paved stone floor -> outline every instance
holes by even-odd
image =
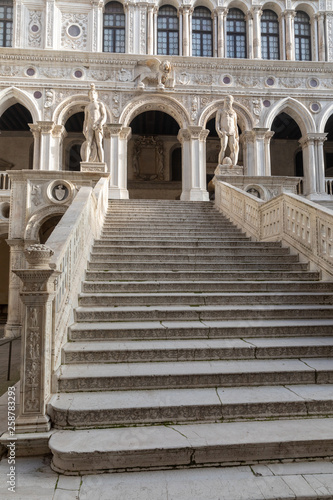
[[[0,499],[5,500],[89,500],[93,499],[110,500],[277,500],[293,499],[297,500],[322,499],[333,499],[333,461],[322,461],[230,467],[131,473],[73,476],[60,476],[50,470],[50,457],[33,457],[31,458],[17,458],[16,463],[16,492],[12,493],[7,490],[8,461],[5,457],[0,463]]]

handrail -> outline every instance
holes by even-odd
[[[227,183],[215,180],[215,203],[218,209],[227,215],[234,223],[240,227],[250,236],[257,240],[266,241],[272,241],[281,240],[285,244],[293,248],[316,266],[324,273],[324,277],[332,279],[333,273],[333,216],[332,211],[295,194],[283,193],[269,201],[265,202]]]
[[[53,368],[55,370],[60,363],[61,348],[67,333],[67,328],[73,317],[73,309],[77,303],[77,299],[84,270],[94,239],[99,237],[108,203],[108,179],[102,177],[94,188],[83,186],[66,212],[45,245],[54,251],[50,264],[51,268],[60,272],[58,277],[54,307],[54,316],[53,321],[54,325],[53,346],[54,357]]]

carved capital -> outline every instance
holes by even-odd
[[[121,124],[115,124],[107,123],[104,127],[105,130],[107,134],[108,134],[111,136],[115,136],[119,135],[123,127]]]
[[[131,137],[132,132],[131,127],[122,127],[119,133],[119,135],[120,139],[125,140],[129,140]]]
[[[67,132],[64,126],[62,125],[54,125],[53,129],[52,130],[52,136],[56,138],[64,138],[67,136]]]
[[[42,135],[43,134],[50,134],[52,131],[54,126],[54,122],[48,121],[38,121],[37,124]]]

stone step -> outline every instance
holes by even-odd
[[[221,249],[226,249],[233,248],[241,250],[249,248],[257,248],[271,250],[281,248],[281,242],[267,242],[260,244],[260,242],[251,241],[250,239],[242,240],[209,240],[187,239],[178,240],[180,239],[170,241],[166,239],[156,240],[158,239],[141,239],[143,238],[123,239],[118,237],[108,239],[104,238],[99,240],[95,240],[93,249],[98,249],[99,247],[106,248],[111,248],[140,249],[149,247],[158,249],[171,248],[180,249],[186,251],[187,247],[189,251],[197,249],[207,249],[207,251],[215,251]]]
[[[220,226],[231,227],[237,227],[230,220],[222,216],[217,216],[217,213],[206,215],[191,215],[179,214],[175,216],[165,213],[164,215],[152,216],[153,215],[143,216],[139,214],[125,215],[117,215],[115,214],[105,217],[104,225],[111,225],[115,224],[117,225],[124,224],[122,225],[133,224],[141,224],[145,225],[149,224],[166,226],[171,225],[176,225],[191,224],[189,225],[195,224],[200,227],[207,224],[210,227]]]
[[[81,290],[85,293],[146,293],[151,293],[160,294],[168,292],[197,292],[201,293],[214,291],[215,292],[245,292],[249,293],[260,292],[304,292],[333,292],[333,282],[313,281],[306,282],[302,281],[272,281],[268,282],[264,281],[229,281],[213,281],[200,281],[196,282],[192,281],[159,281],[140,281],[142,282],[130,281],[126,282],[122,281],[105,282],[97,281],[83,281]]]
[[[126,227],[122,228],[109,229],[109,228],[103,229],[101,234],[103,238],[107,236],[110,238],[117,235],[134,237],[139,236],[140,238],[144,237],[167,238],[171,239],[178,236],[184,238],[187,236],[193,238],[208,238],[215,239],[220,238],[225,240],[229,238],[232,239],[247,239],[244,233],[239,230],[231,228],[231,229],[220,231],[221,232],[212,231],[207,228],[206,230],[202,230],[187,228],[181,229],[183,228],[171,229],[167,228],[164,230],[163,228],[159,229],[153,227],[149,228],[142,228],[136,225],[136,228],[131,229]]]
[[[168,218],[164,221],[155,221],[148,219],[146,221],[128,220],[117,219],[115,220],[105,221],[103,225],[103,230],[112,229],[135,229],[139,226],[143,229],[175,230],[177,231],[181,227],[182,230],[191,230],[200,231],[204,230],[206,232],[209,230],[213,232],[226,230],[230,232],[236,231],[237,232],[242,232],[241,230],[231,223],[227,221],[216,222],[204,220],[200,221],[193,220],[192,222],[185,220],[176,220],[172,223]]]
[[[309,267],[308,263],[292,262],[271,262],[265,259],[260,259],[260,263],[254,262],[224,262],[208,263],[197,260],[196,262],[183,262],[171,261],[167,262],[152,260],[151,261],[123,262],[121,259],[107,262],[88,262],[88,270],[119,271],[117,272],[130,271],[151,271],[152,269],[156,272],[167,271],[181,272],[194,271],[204,271],[213,272],[245,270],[254,270],[258,273],[261,271],[307,271]]]
[[[244,236],[240,236],[229,238],[225,238],[220,235],[211,235],[208,237],[198,235],[198,236],[193,235],[178,237],[176,238],[164,235],[141,234],[138,236],[125,236],[120,234],[112,236],[100,236],[99,244],[104,245],[110,243],[114,245],[116,244],[121,245],[138,245],[157,246],[155,245],[163,246],[173,244],[177,244],[181,246],[189,244],[199,246],[207,244],[208,246],[231,245],[243,244],[245,245],[253,243],[249,237]],[[98,242],[94,243],[98,245]]]
[[[79,306],[126,306],[183,305],[236,305],[265,304],[269,305],[282,304],[320,304],[333,305],[333,293],[297,292],[283,292],[264,292],[260,293],[256,292],[216,293],[194,293],[186,292],[176,293],[166,292],[162,294],[150,293],[133,293],[129,294],[123,293],[101,293],[89,294],[81,293],[79,296]]]
[[[215,465],[238,463],[251,463],[263,460],[313,458],[333,455],[333,418],[312,418],[310,419],[276,420],[256,422],[230,422],[199,424],[188,424],[106,429],[80,430],[76,431],[64,430],[55,433],[50,437],[49,445],[53,454],[52,467],[56,471],[69,474],[115,471],[135,469],[153,469]]]
[[[265,337],[316,336],[331,336],[333,329],[333,319],[278,319],[267,319],[237,320],[221,321],[168,321],[126,322],[101,323],[95,322],[74,323],[69,329],[69,339],[72,341],[89,340],[93,341],[120,340],[124,341],[128,340],[181,339],[214,339],[242,337],[250,338],[255,337]]]
[[[177,271],[173,270],[169,271],[111,271],[106,270],[100,271],[86,271],[86,280],[95,281],[127,281],[131,280],[140,281],[166,281],[182,281],[186,280],[195,281],[229,281],[233,280],[246,281],[256,280],[263,281],[292,280],[308,281],[319,280],[319,272],[283,270],[275,271],[268,270],[262,271],[238,270],[234,270],[217,271],[219,270],[203,271]]]
[[[168,306],[152,306],[92,307],[77,307],[75,311],[75,318],[76,322],[93,321],[178,321],[233,320],[234,318],[251,320],[258,319],[301,318],[299,319],[310,318],[333,318],[333,307],[329,305],[310,305],[246,305],[242,306],[234,305],[224,305],[198,306],[194,305]]]
[[[103,391],[140,389],[197,388],[223,386],[227,387],[269,385],[302,384],[329,384],[333,382],[333,358],[312,358],[288,359],[282,358],[265,360],[259,359],[252,360],[194,361],[173,362],[125,363],[98,363],[62,365],[57,374],[59,392]]]
[[[62,393],[53,396],[48,406],[48,413],[51,417],[53,424],[56,428],[71,428],[80,429],[98,427],[109,427],[122,425],[153,424],[161,424],[165,422],[183,423],[198,422],[231,421],[257,418],[308,417],[319,415],[333,415],[332,387],[328,385],[307,384],[307,385],[228,387],[223,387],[200,389],[175,389],[119,391],[109,391],[93,393]]]
[[[162,253],[157,253],[152,251],[148,253],[141,252],[128,254],[110,253],[101,253],[94,251],[90,257],[90,262],[108,263],[111,262],[127,262],[131,263],[138,262],[142,262],[149,263],[150,261],[164,263],[173,260],[178,264],[183,263],[201,263],[205,264],[212,263],[231,263],[239,261],[243,263],[252,262],[257,263],[259,258],[261,263],[265,262],[284,263],[299,262],[299,258],[298,255],[294,255],[284,254],[280,255],[275,253],[273,254],[258,254],[254,251],[243,252],[243,254],[225,253],[221,255],[208,255],[196,253],[195,254],[185,255],[174,254],[170,252]]]
[[[161,362],[175,361],[173,362],[193,361],[239,359],[299,358],[304,357],[312,358],[317,357],[328,357],[333,356],[333,337],[287,337],[285,338],[253,338],[231,339],[194,339],[176,340],[106,341],[102,342],[96,341],[71,342],[64,345],[62,362],[66,364],[103,363],[114,363]]]
[[[290,255],[290,249],[283,247],[266,247],[262,248],[257,246],[241,246],[240,248],[233,246],[216,247],[178,246],[166,246],[162,248],[158,246],[149,246],[149,252],[145,245],[139,246],[94,245],[91,255],[99,255],[108,256],[121,254],[121,259],[125,256],[155,255],[162,256],[170,255],[185,256],[190,258],[194,255],[204,257],[213,257],[217,258],[230,255],[239,256],[243,256],[251,254],[260,255]]]

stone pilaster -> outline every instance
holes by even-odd
[[[40,168],[40,148],[41,144],[40,143],[41,135],[39,126],[36,124],[29,124],[30,129],[34,139],[33,156],[33,170],[39,170]]]
[[[127,143],[131,136],[131,127],[124,127],[120,124],[106,124],[104,128],[106,132],[105,137],[105,152],[107,168],[110,174],[109,199],[128,199],[129,197],[127,186]]]
[[[304,181],[304,194],[310,197],[317,194],[317,185],[316,172],[317,168],[316,163],[316,157],[315,144],[317,133],[311,133],[306,136],[302,137],[299,141],[302,147],[303,157]]]
[[[294,20],[296,13],[294,10],[286,10],[284,14],[285,15],[285,19],[286,41],[286,59],[289,60],[295,60],[295,54],[294,31]]]
[[[253,46],[253,14],[252,10],[249,10],[246,15],[247,31],[247,56],[249,59],[253,59],[254,55]]]
[[[147,54],[152,55],[154,54],[154,6],[152,5],[148,5],[147,10]]]
[[[103,14],[104,4],[103,0],[91,0],[92,8],[92,29],[91,44],[91,48],[92,52],[102,52],[102,38],[101,34],[103,31]]]
[[[254,142],[254,135],[252,131],[248,130],[243,132],[240,136],[239,140],[242,145],[243,153],[244,175],[256,175],[255,166]]]
[[[318,50],[318,57],[319,61],[325,61],[326,59],[326,49],[325,28],[325,15],[322,11],[316,15],[317,24]]]
[[[188,5],[182,5],[180,9],[180,13],[182,14],[182,25],[183,29],[182,36],[182,43],[183,41],[182,52],[183,56],[190,56],[191,54],[191,41],[190,37],[191,33],[191,20],[193,9]]]
[[[226,15],[227,17],[228,9],[226,8],[219,7],[215,10],[217,17],[217,56],[222,58],[226,56],[225,51],[226,50],[225,45],[226,30],[225,29]]]
[[[260,59],[261,57],[261,22],[262,10],[260,6],[253,6],[251,10],[252,11],[253,19],[253,55],[254,59]]]
[[[125,20],[126,24],[125,51],[126,53],[131,54],[135,52],[134,46],[135,46],[134,40],[134,36],[135,14],[135,7],[134,3],[130,2],[128,2],[124,4],[124,12],[126,13]]]
[[[15,274],[21,279],[23,286],[20,296],[25,310],[25,317],[22,335],[21,353],[20,406],[19,415],[16,421],[16,429],[18,433],[43,432],[50,430],[49,417],[46,412],[46,406],[51,393],[51,352],[53,323],[52,318],[52,303],[55,293],[55,281],[59,272],[50,269],[49,264],[53,251],[43,245],[32,245],[24,252],[29,263],[29,269],[16,270]]]
[[[198,126],[191,126],[186,129],[180,129],[177,139],[182,143],[182,189],[181,200],[186,201],[209,201],[209,196],[206,187],[206,139],[209,133],[209,131]]]
[[[22,47],[22,12],[23,8],[22,4],[22,0],[13,0],[14,11],[13,28],[13,36],[12,45],[14,48],[18,48]]]
[[[56,10],[55,0],[46,0],[45,13],[45,49],[53,49],[57,48],[56,45],[56,34],[55,30],[57,29]]]
[[[67,135],[67,131],[63,125],[55,125],[52,130],[53,146],[53,152],[51,160],[51,170],[62,170],[62,156],[63,142]]]

